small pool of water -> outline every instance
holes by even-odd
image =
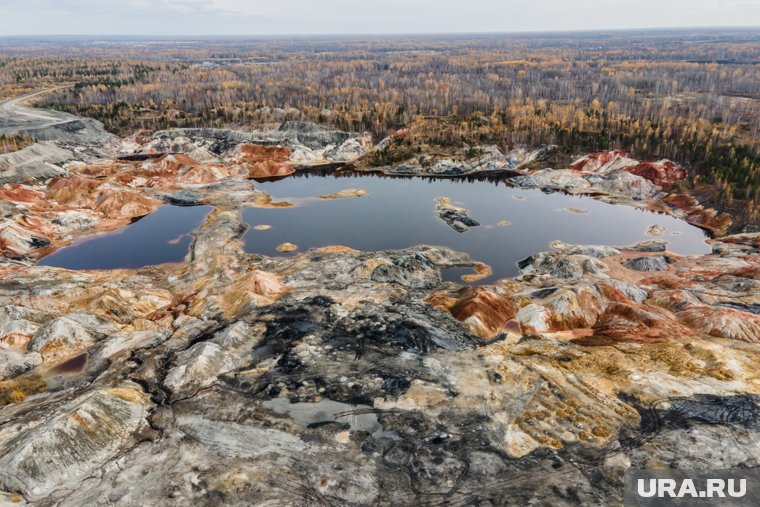
[[[652,239],[667,240],[673,253],[692,255],[708,253],[710,249],[702,230],[670,216],[602,202],[586,197],[514,188],[501,181],[406,178],[383,177],[376,175],[314,175],[306,173],[279,180],[257,184],[257,188],[271,194],[275,200],[295,203],[293,208],[245,209],[243,218],[251,227],[244,237],[247,251],[271,255],[285,255],[275,250],[278,245],[288,242],[298,245],[298,252],[321,246],[338,244],[366,251],[402,248],[421,244],[446,246],[469,253],[474,260],[485,262],[491,266],[494,274],[487,281],[518,274],[516,262],[538,252],[549,250],[549,244],[555,240],[578,244],[628,245]],[[451,228],[435,214],[436,197],[449,197],[454,205],[469,209],[469,216],[481,224],[461,234]],[[318,199],[318,195],[331,194],[347,188],[361,188],[370,192],[368,196],[329,200]],[[646,234],[648,227],[656,224],[665,228],[662,236],[652,237]],[[445,270],[446,279],[458,280],[462,270]],[[255,230],[258,225],[272,226]]]
[[[165,204],[152,213],[119,230],[83,239],[40,260],[37,264],[76,270],[93,269],[137,268],[149,265],[182,261],[187,253],[191,238],[188,233],[198,227],[213,208],[209,206],[184,207]]]
[[[83,353],[78,355],[63,362],[53,368],[52,372],[57,374],[68,373],[74,373],[79,372],[83,369],[87,362],[87,353]]]

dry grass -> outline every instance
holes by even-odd
[[[0,382],[0,406],[4,406],[9,404],[21,402],[29,395],[43,392],[47,387],[43,379],[38,374],[28,374],[19,376],[15,379]]]
[[[10,136],[0,135],[0,154],[13,153],[33,144],[35,141],[31,136]]]

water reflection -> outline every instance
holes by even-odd
[[[188,233],[200,225],[208,213],[212,210],[211,206],[184,207],[169,205],[164,205],[151,214],[136,221],[120,230],[84,239],[68,247],[62,249],[40,260],[37,264],[77,270],[90,269],[138,268],[148,265],[182,261],[188,250],[191,239]]]
[[[709,249],[702,230],[669,216],[606,203],[585,197],[511,187],[500,177],[473,176],[459,179],[437,178],[411,178],[341,171],[313,171],[298,173],[284,180],[259,183],[258,188],[271,194],[276,199],[300,203],[297,207],[276,209],[246,209],[242,216],[252,226],[263,224],[272,226],[265,230],[250,229],[244,238],[247,251],[280,256],[276,249],[277,245],[286,242],[296,243],[301,251],[314,247],[337,244],[368,251],[401,248],[422,244],[447,246],[470,254],[473,259],[490,264],[494,273],[490,280],[517,275],[516,261],[546,249],[553,240],[584,244],[628,245],[653,238],[646,235],[647,228],[655,223],[664,227],[672,252],[688,255],[708,253]],[[455,205],[467,208],[471,217],[482,224],[464,233],[453,231],[434,213],[435,199],[440,196],[450,197]],[[335,200],[305,199],[325,194],[331,194],[346,188],[362,188],[371,192],[368,196]],[[446,278],[457,278],[462,273],[447,269]]]

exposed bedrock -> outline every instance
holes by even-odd
[[[756,343],[759,337],[760,323],[757,314],[757,276],[758,263],[757,250],[728,256],[681,257],[654,253],[643,255],[638,248],[620,249],[598,246],[579,246],[560,243],[554,245],[557,251],[538,254],[520,262],[522,275],[516,279],[504,280],[492,286],[438,291],[428,300],[431,304],[447,310],[470,327],[475,334],[487,339],[512,333],[517,329],[525,333],[553,336],[586,344],[599,344],[614,341],[659,341],[706,335]]]
[[[436,199],[436,205],[435,210],[439,217],[453,229],[460,233],[465,232],[471,227],[481,225],[468,215],[468,210],[454,205],[448,197],[440,197]]]
[[[28,500],[43,499],[56,490],[69,488],[96,471],[143,438],[140,434],[148,428],[146,418],[150,404],[148,397],[137,385],[126,386],[91,390],[68,403],[64,402],[42,422],[15,436],[5,435],[3,453],[0,459],[0,488],[9,491],[23,491]]]
[[[0,155],[0,184],[42,181],[53,176],[65,174],[65,164],[74,161],[90,161],[103,158],[113,158],[125,147],[121,139],[105,131],[103,124],[93,119],[80,117],[57,111],[26,107],[23,102],[37,94],[30,95],[0,102],[0,135],[11,136],[27,136],[38,142],[16,152]]]
[[[471,150],[460,150],[450,157],[421,154],[414,158],[392,165],[373,167],[372,170],[391,175],[409,175],[420,176],[453,177],[490,173],[513,174],[522,167],[545,160],[558,148],[552,145],[530,150],[524,147],[517,147],[506,154],[497,146],[493,145],[475,147]],[[388,138],[382,141],[371,150],[373,151],[383,150],[392,139]],[[468,151],[474,151],[476,155],[471,155]]]
[[[732,223],[729,215],[705,208],[694,198],[674,191],[675,184],[685,179],[687,174],[685,169],[668,160],[653,162],[632,159],[626,152],[617,151],[596,153],[585,156],[572,163],[567,169],[549,169],[529,170],[525,174],[511,178],[512,182],[520,186],[544,188],[579,194],[588,194],[605,201],[617,204],[624,204],[668,213],[709,231],[714,234],[724,234]]]
[[[105,497],[115,505],[198,503],[286,503],[336,501],[342,504],[411,504],[450,497],[464,503],[495,501],[516,489],[522,500],[558,503],[620,503],[622,473],[628,466],[671,465],[705,459],[714,467],[755,466],[755,426],[741,418],[744,411],[757,410],[758,315],[749,310],[758,305],[756,235],[732,236],[714,244],[725,253],[694,258],[669,255],[668,271],[638,271],[624,266],[630,260],[663,255],[631,249],[556,243],[553,250],[522,262],[522,276],[492,285],[466,288],[442,282],[439,269],[476,263],[448,249],[427,247],[367,253],[332,246],[281,259],[244,254],[239,240],[245,229],[238,211],[219,209],[197,231],[186,264],[129,271],[79,273],[44,267],[7,267],[0,286],[2,347],[22,358],[1,384],[8,404],[0,410],[1,485],[9,499],[15,493],[25,500],[81,506]],[[742,439],[725,438],[741,427]],[[741,411],[720,411],[728,403]]]
[[[63,165],[77,159],[76,155],[71,151],[59,147],[52,144],[45,144],[37,143],[18,151],[0,155],[0,184],[16,183],[39,180],[43,181],[51,177],[65,174]]]
[[[156,132],[148,143],[139,148],[137,152],[146,154],[182,152],[206,161],[222,158],[234,151],[239,145],[255,145],[288,148],[290,161],[297,165],[331,162],[348,162],[356,159],[367,152],[371,144],[371,139],[367,136],[332,130],[326,130],[320,126],[309,122],[290,122],[285,122],[278,128],[273,130],[246,132],[223,129],[176,129]]]
[[[693,197],[677,192],[677,184],[685,180],[687,174],[685,169],[669,160],[651,161],[640,161],[621,151],[608,151],[591,154],[580,158],[565,168],[537,168],[557,147],[543,147],[533,150],[518,147],[505,155],[497,146],[481,146],[473,150],[459,152],[452,158],[423,155],[392,165],[377,167],[365,167],[359,164],[357,169],[376,171],[391,175],[446,177],[498,174],[509,176],[509,182],[518,187],[535,188],[587,195],[607,202],[632,206],[670,214],[715,234],[725,234],[732,222],[729,215],[704,207]],[[373,149],[382,150],[390,140],[384,140]]]
[[[630,269],[644,272],[667,271],[668,265],[671,261],[667,256],[646,256],[642,257],[637,257],[627,261],[624,265]]]

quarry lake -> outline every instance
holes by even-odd
[[[516,262],[538,252],[549,250],[549,244],[556,240],[579,244],[629,245],[648,240],[657,239],[668,241],[670,250],[677,254],[694,255],[707,253],[710,249],[702,230],[672,217],[620,205],[609,204],[589,198],[510,187],[503,181],[382,177],[376,175],[316,176],[305,173],[278,181],[259,183],[256,187],[272,195],[273,200],[294,203],[294,208],[250,208],[243,212],[244,219],[251,227],[244,237],[246,250],[267,255],[282,255],[275,248],[284,242],[295,243],[300,251],[327,245],[341,245],[367,251],[402,248],[420,244],[445,246],[468,253],[473,259],[490,265],[493,271],[492,279],[513,276],[519,273]],[[461,233],[451,228],[435,212],[437,197],[448,197],[453,205],[468,209],[468,216],[481,224]],[[365,189],[370,195],[328,200],[319,198],[348,188]],[[651,225],[660,225],[665,229],[660,237],[650,237],[646,232]],[[463,272],[448,269],[444,274],[446,278],[457,279]],[[254,229],[258,225],[272,226],[263,230]]]
[[[532,189],[515,188],[500,180],[403,178],[351,173],[347,175],[298,173],[282,180],[256,183],[257,189],[269,193],[274,202],[289,202],[293,207],[247,208],[241,213],[249,228],[243,239],[247,251],[267,255],[294,255],[313,247],[340,245],[367,251],[403,248],[421,244],[446,246],[467,253],[475,260],[488,264],[494,270],[490,280],[517,275],[517,261],[550,248],[550,243],[556,240],[578,244],[630,245],[652,239],[668,240],[670,252],[685,255],[706,254],[710,249],[702,230],[672,217],[620,205],[613,205],[589,198]],[[75,269],[133,268],[146,265],[182,261],[192,238],[187,234],[200,225],[211,208],[207,206],[181,207],[168,205],[118,231],[86,239],[42,259],[39,264]],[[465,208],[468,216],[480,224],[460,233],[450,226],[435,212],[438,197],[447,197],[453,206]],[[360,197],[320,198],[347,189],[362,189],[369,193]],[[445,278],[454,280],[470,270],[451,269],[444,272]],[[297,245],[297,252],[282,254],[277,246],[287,242]],[[660,226],[657,236],[648,235],[647,230],[654,225]]]
[[[165,205],[150,214],[119,230],[83,239],[40,260],[37,264],[77,270],[96,269],[138,268],[148,265],[183,261],[192,238],[187,234],[200,225],[206,216],[213,208],[209,206],[184,207]]]

